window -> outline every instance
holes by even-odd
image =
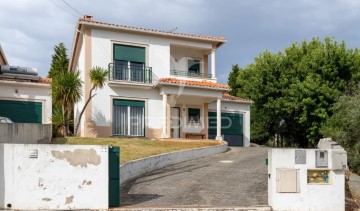
[[[138,82],[144,81],[145,77],[145,47],[131,46],[118,44],[114,44],[113,49],[114,69],[113,76],[115,80],[119,80],[140,81]]]
[[[191,123],[200,123],[200,109],[196,108],[188,108],[188,122]]]
[[[196,60],[190,59],[188,61],[188,71],[190,76],[195,75],[193,76],[198,76],[200,73],[200,60]]]
[[[113,102],[113,135],[137,136],[144,136],[145,121],[144,120],[144,109],[145,105],[144,101],[129,100],[125,100],[115,99]]]

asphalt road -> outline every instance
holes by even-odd
[[[267,157],[267,148],[259,147],[243,148],[237,147],[233,147],[228,152],[219,154],[211,157],[194,160],[175,165],[153,172],[135,180],[126,183],[122,185],[121,194],[121,205],[142,206],[150,207],[169,206],[248,206],[267,205],[267,167],[264,162]]]

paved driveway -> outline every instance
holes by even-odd
[[[267,157],[267,148],[260,147],[242,148],[233,147],[228,152],[219,154],[211,157],[194,160],[175,165],[153,172],[138,179],[122,185],[121,196],[121,205],[145,206],[149,207],[162,206],[186,205],[191,206],[244,206],[267,205],[267,166],[265,166],[265,160]]]

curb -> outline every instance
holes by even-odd
[[[196,149],[191,149],[185,150],[169,153],[151,156],[146,158],[131,161],[120,166],[120,185],[125,182],[140,176],[140,175],[166,167],[183,162],[191,160],[196,159],[207,157],[227,151],[228,147],[227,142],[222,142],[222,144],[214,146],[198,148]]]
[[[252,206],[250,207],[185,207],[166,207],[160,208],[162,207],[157,208],[141,207],[129,207],[119,208],[109,209],[109,211],[159,211],[270,211],[272,210],[270,206]]]

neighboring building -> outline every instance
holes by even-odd
[[[217,139],[221,141],[222,137],[233,145],[250,146],[250,106],[252,101],[232,96],[226,93],[231,89],[226,85],[217,83],[215,63],[216,59],[216,50],[227,41],[222,37],[206,36],[169,32],[111,24],[93,20],[91,16],[86,16],[78,21],[76,28],[69,70],[79,70],[84,84],[83,88],[84,96],[81,102],[76,104],[74,110],[76,120],[88,97],[91,86],[89,75],[89,71],[94,65],[109,69],[108,81],[103,89],[96,90],[96,95],[88,106],[82,119],[78,135],[88,137],[133,136],[152,138],[185,138],[203,134],[204,138]],[[220,120],[220,112],[223,118]]]
[[[10,119],[15,123],[34,123],[47,124],[51,123],[52,110],[51,89],[50,85],[51,83],[51,79],[37,76],[37,71],[31,68],[14,66],[10,66],[0,45],[0,117],[6,117]]]

